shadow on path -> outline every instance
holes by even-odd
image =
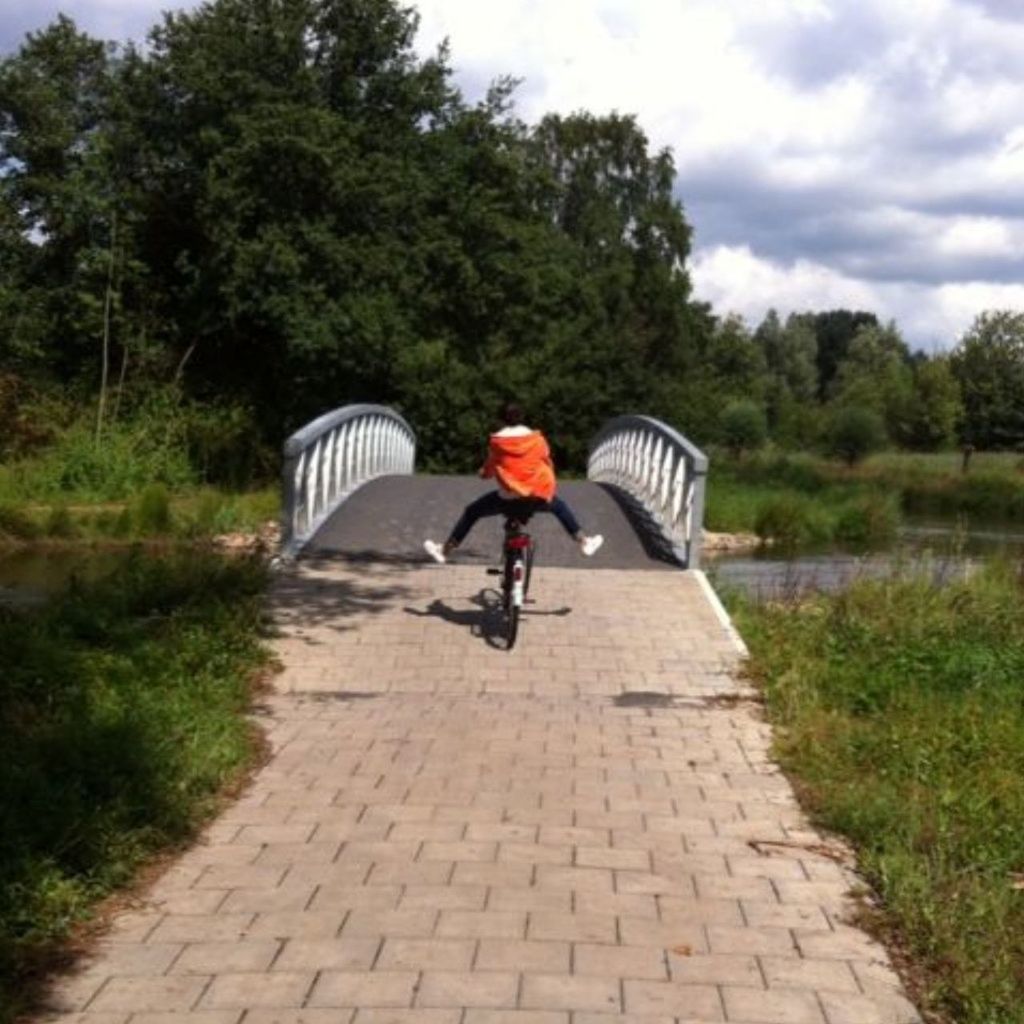
[[[485,588],[468,599],[477,609],[457,609],[446,604],[440,599],[435,599],[424,609],[405,607],[404,613],[418,617],[434,617],[468,630],[472,636],[484,640],[489,646],[499,649],[505,649],[504,630],[504,619],[501,594],[493,588]],[[572,613],[572,607],[566,607],[544,611],[524,607],[521,612],[522,617],[549,616],[563,617]]]
[[[358,617],[385,612],[399,600],[408,600],[415,592],[412,587],[392,582],[374,583],[334,577],[291,574],[277,579],[273,587],[274,624],[279,635],[282,627],[289,627],[289,635],[300,638],[311,644],[319,642],[301,632],[303,627],[329,628],[337,632],[344,632],[358,627]]]

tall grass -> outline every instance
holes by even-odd
[[[920,455],[889,453],[873,457],[852,468],[804,453],[792,454],[769,452],[736,460],[717,452],[712,459],[708,488],[706,523],[713,530],[756,532],[765,540],[790,546],[834,540],[856,547],[884,542],[896,532],[902,514],[928,514],[969,517],[976,520],[1024,520],[1024,466],[1019,455],[1000,453],[975,453],[968,474],[961,472],[959,454]]]
[[[851,837],[859,852],[861,866],[884,900],[883,925],[903,943],[924,971],[923,1000],[961,1024],[1021,1024],[1024,1020],[1024,738],[1024,587],[1020,573],[1004,565],[955,586],[935,587],[921,580],[860,581],[845,593],[792,606],[736,604],[737,620],[752,651],[752,670],[762,685],[770,718],[778,727],[775,749],[785,768],[799,778],[813,814],[823,825]]]
[[[252,760],[255,745],[245,718],[253,671],[265,661],[260,641],[260,599],[265,573],[259,562],[191,552],[187,556],[131,557],[106,581],[73,588],[41,610],[17,613],[0,609],[0,829],[0,1020],[7,1022],[22,1005],[26,977],[111,888],[125,882],[145,856],[188,837],[215,805],[218,791]]]

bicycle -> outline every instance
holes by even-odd
[[[489,575],[502,575],[502,601],[506,650],[511,650],[517,638],[520,614],[528,594],[535,554],[534,539],[524,530],[533,512],[524,509],[509,513],[505,518],[501,569],[488,569]]]

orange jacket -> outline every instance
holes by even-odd
[[[532,431],[524,436],[492,434],[489,440],[488,458],[481,470],[481,477],[495,477],[500,487],[507,491],[523,497],[536,497],[549,501],[555,496],[556,480],[548,444],[541,431]]]

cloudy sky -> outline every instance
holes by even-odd
[[[635,113],[655,146],[671,146],[678,169],[677,192],[696,231],[692,270],[697,292],[721,311],[737,311],[755,324],[767,309],[866,308],[897,320],[911,344],[929,349],[950,346],[983,308],[1024,308],[1024,0],[419,0],[422,51],[449,37],[458,81],[470,98],[479,96],[493,77],[507,73],[523,79],[517,103],[523,118],[581,109]],[[163,4],[158,0],[0,0],[0,49],[9,53],[23,34],[62,8],[94,35],[140,38]]]

